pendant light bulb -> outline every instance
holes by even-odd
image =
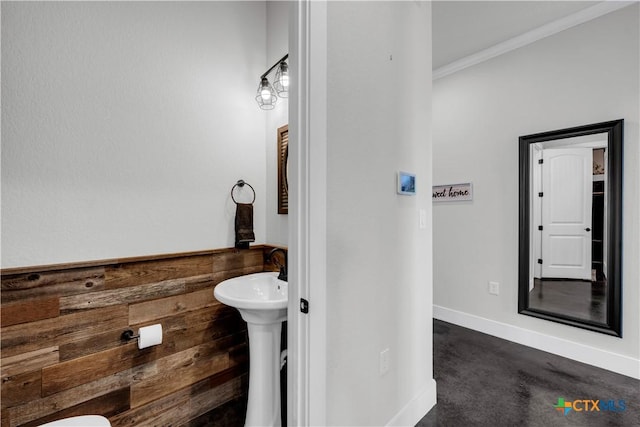
[[[267,88],[263,88],[260,93],[261,97],[262,97],[263,101],[268,101],[271,97],[271,93],[269,89]]]

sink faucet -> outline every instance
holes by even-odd
[[[270,251],[267,258],[276,265],[279,269],[279,273],[278,278],[279,280],[288,281],[287,268],[287,253],[284,249],[280,248],[275,248]],[[277,252],[282,252],[284,259],[284,265],[280,264],[277,258],[272,256]]]

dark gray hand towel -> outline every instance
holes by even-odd
[[[236,247],[241,248],[249,248],[249,242],[255,242],[255,235],[253,229],[253,205],[249,204],[237,203],[237,206],[235,220]]]

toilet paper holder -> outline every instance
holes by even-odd
[[[133,340],[137,340],[138,349],[142,349],[162,344],[163,338],[162,324],[156,324],[148,326],[142,327],[138,329],[138,334],[135,334],[134,329],[126,329],[121,335],[121,340],[128,342]]]
[[[121,339],[124,341],[130,341],[136,339],[137,339],[141,336],[138,334],[137,336],[132,329],[127,329],[129,330],[125,330],[121,335]]]

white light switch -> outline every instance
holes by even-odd
[[[422,229],[426,229],[427,225],[427,217],[426,210],[422,209],[420,209],[419,212],[419,228]]]
[[[389,348],[387,348],[380,352],[379,374],[382,375],[386,374],[389,370],[390,364],[390,358],[389,354],[390,352]]]

